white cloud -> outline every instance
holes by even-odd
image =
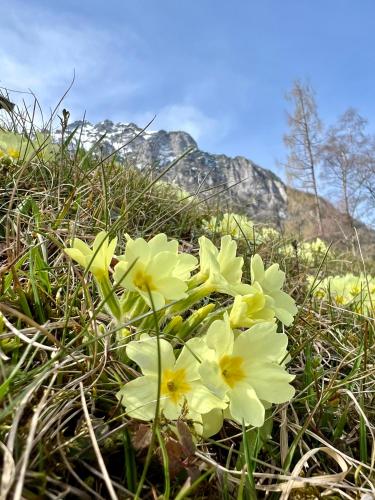
[[[196,107],[190,104],[172,104],[166,106],[155,112],[156,117],[151,126],[152,129],[164,129],[168,131],[183,131],[188,132],[199,144],[199,141],[208,142],[215,141],[225,135],[227,131],[227,122],[225,125],[212,117],[209,116]],[[140,124],[145,124],[153,117],[153,113],[146,113],[138,116],[137,118]]]
[[[80,119],[86,109],[86,118],[92,121],[106,119],[132,121],[143,127],[155,114],[156,118],[151,129],[182,130],[191,134],[195,140],[208,149],[215,148],[226,135],[231,125],[228,115],[217,119],[202,110],[195,97],[204,102],[207,95],[213,94],[212,83],[205,85],[193,92],[183,86],[185,97],[176,103],[176,97],[158,93],[164,86],[157,81],[163,77],[157,72],[155,87],[146,66],[149,41],[141,37],[126,25],[119,36],[97,23],[91,25],[77,15],[72,16],[42,9],[20,0],[5,0],[8,21],[0,29],[0,57],[1,63],[0,86],[18,91],[32,90],[40,102],[44,113],[54,108],[69,86],[75,72],[76,76],[74,84],[62,105],[71,111],[71,120]],[[21,105],[23,97],[28,103],[34,100],[23,94],[10,93],[12,100]]]
[[[126,97],[138,90],[140,83],[128,80],[122,73],[131,74],[123,60],[119,65],[120,51],[110,33],[99,28],[81,24],[78,18],[71,18],[31,9],[25,4],[18,3],[7,15],[7,22],[3,24],[0,33],[0,58],[1,62],[0,85],[8,89],[23,92],[31,89],[39,99],[44,109],[54,107],[67,89],[75,73],[75,83],[67,98],[68,106],[80,114],[88,106],[95,107],[102,97],[111,98],[119,94]],[[11,94],[17,103],[26,95]]]

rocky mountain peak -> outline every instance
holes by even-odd
[[[260,222],[273,223],[280,226],[287,214],[287,196],[286,187],[279,177],[269,170],[262,168],[243,156],[229,157],[222,154],[213,154],[199,150],[196,141],[187,133],[182,131],[148,130],[144,131],[134,123],[115,123],[110,120],[105,120],[95,124],[88,122],[74,122],[69,125],[68,132],[74,130],[78,125],[77,140],[80,134],[82,147],[89,149],[96,145],[99,153],[106,155],[121,149],[116,154],[120,160],[133,163],[140,169],[152,166],[157,172],[163,169],[189,148],[195,149],[180,161],[177,165],[166,174],[166,179],[175,183],[190,193],[200,192],[221,193],[217,199],[225,210],[229,207],[238,212],[243,213]]]

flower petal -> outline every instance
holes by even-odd
[[[158,362],[157,337],[150,337],[147,335],[143,335],[139,341],[131,341],[126,347],[126,351],[129,358],[137,363],[141,369],[144,375],[157,375],[158,371]],[[174,353],[171,344],[164,339],[159,339],[162,369],[169,368],[173,368],[175,361]]]
[[[141,262],[137,262],[131,267],[127,261],[120,261],[115,265],[114,270],[113,276],[115,283],[120,285],[120,286],[132,291],[136,290],[134,283],[134,278],[139,271],[143,272],[144,267]]]
[[[294,315],[297,314],[298,310],[295,303],[294,299],[284,292],[280,290],[281,291],[273,292],[272,296],[274,300],[275,304],[275,314],[278,319],[287,326],[291,325],[294,319]]]
[[[200,273],[208,277],[213,271],[220,273],[220,269],[219,265],[217,261],[218,250],[212,242],[207,238],[205,236],[201,236],[198,241],[199,241],[199,245],[200,267]]]
[[[83,254],[79,249],[75,248],[65,248],[64,250],[65,252],[69,257],[77,262],[83,267],[86,268],[87,263],[88,263],[86,255]]]
[[[206,387],[200,382],[196,381],[191,383],[191,390],[186,396],[189,406],[193,410],[199,413],[204,414],[209,412],[215,408],[225,409],[228,404],[225,400],[216,396]]]
[[[208,347],[215,350],[218,357],[225,354],[232,354],[233,348],[234,336],[232,331],[230,325],[229,319],[227,314],[225,314],[223,320],[217,320],[212,323],[209,328],[206,335],[206,342]]]
[[[286,335],[276,331],[277,327],[276,323],[264,322],[255,325],[248,330],[240,334],[235,341],[233,350],[233,354],[239,356],[246,356],[250,363],[266,361],[277,361],[286,354],[288,339]]]
[[[245,425],[251,425],[255,427],[260,427],[264,424],[265,411],[264,407],[258,397],[256,393],[252,387],[244,383],[242,384],[237,384],[235,389],[231,390],[229,397],[230,397],[230,412],[233,418],[237,423],[242,424],[243,421]]]
[[[187,284],[177,278],[171,277],[166,277],[161,279],[157,279],[155,282],[155,286],[158,292],[162,294],[167,300],[179,300],[186,297]]]
[[[106,248],[108,241],[106,243],[106,240],[108,240],[108,233],[104,231],[100,231],[96,236],[92,246],[94,254],[98,248],[101,249],[105,246]]]
[[[285,279],[285,272],[281,271],[278,264],[272,264],[265,272],[265,284],[267,289],[270,290],[280,290],[282,287],[284,283]]]
[[[106,257],[107,263],[106,261],[107,267],[108,268],[111,264],[111,262],[115,252],[115,247],[116,249],[118,239],[115,236],[110,242],[106,250]]]
[[[170,252],[177,255],[178,249],[178,243],[176,240],[172,240],[168,241],[166,234],[160,233],[153,237],[148,243],[149,247],[151,251],[151,257],[152,257],[162,252]]]
[[[130,382],[124,385],[116,395],[116,396],[126,408],[127,413],[131,417],[147,421],[152,420],[155,416],[157,389],[157,378],[152,376],[146,376],[137,378]]]
[[[146,303],[150,308],[154,307],[156,311],[162,308],[165,304],[165,300],[164,296],[160,293],[155,291],[147,292],[141,290],[137,288],[137,290],[142,297]],[[150,292],[152,297],[152,302],[150,296]]]
[[[167,396],[161,396],[160,401],[160,407],[163,412],[164,416],[169,420],[174,420],[178,419],[181,414],[182,409],[184,401],[183,397],[182,399],[181,397],[181,401],[175,402],[170,398]]]
[[[154,256],[147,266],[145,271],[147,275],[157,276],[158,278],[162,278],[171,274],[171,273],[176,266],[178,258],[177,255],[170,252],[166,252],[164,251]]]
[[[264,279],[265,272],[264,271],[264,265],[262,259],[259,254],[256,254],[251,257],[251,280],[253,284],[256,280],[257,281],[261,283]]]
[[[220,399],[224,399],[229,388],[227,384],[224,382],[219,365],[216,361],[203,361],[199,367],[199,371],[201,378],[203,384],[213,393]]]
[[[208,353],[210,351],[212,352],[207,346],[203,339],[196,337],[188,341],[182,349],[179,355],[175,364],[175,369],[184,369],[185,371],[187,381],[192,381],[196,380],[200,378],[199,371],[199,366],[203,359],[207,359]]]
[[[243,258],[241,257],[236,257],[237,247],[237,243],[228,235],[221,237],[221,247],[217,259],[219,263],[221,273],[226,280],[230,283],[236,284],[240,282],[242,276]]]
[[[202,436],[206,438],[210,437],[218,433],[222,427],[223,423],[223,414],[222,410],[217,409],[213,409],[208,413],[201,415],[202,420],[203,428]]]
[[[150,253],[151,255],[150,249],[146,241],[142,238],[138,238],[134,240],[127,235],[127,242],[125,252],[125,260],[131,264],[137,260],[141,261],[145,266],[149,262],[150,258]]]
[[[183,253],[178,255],[178,260],[175,268],[173,272],[173,276],[182,280],[185,281],[189,280],[191,271],[195,269],[198,265],[198,261],[196,257],[187,253]]]
[[[268,362],[253,366],[252,374],[249,379],[251,385],[256,392],[258,397],[263,400],[272,403],[283,403],[291,400],[295,393],[295,388],[289,384],[295,377],[291,375],[281,366],[275,363]]]

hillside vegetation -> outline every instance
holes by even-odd
[[[302,242],[300,235],[310,237],[310,227],[291,226],[285,235],[266,225],[214,210],[208,199],[199,199],[163,181],[151,169],[143,172],[108,158],[97,159],[92,151],[69,151],[69,134],[59,146],[50,145],[49,136],[18,136],[22,143],[9,144],[9,137],[0,142],[0,438],[2,455],[0,497],[17,499],[62,498],[171,498],[370,499],[374,494],[375,443],[374,438],[374,322],[375,282],[368,270],[372,261],[357,251],[331,248],[324,242]],[[331,280],[350,273],[351,277],[343,283]]]
[[[374,258],[375,254],[375,231],[358,220],[348,221],[347,217],[324,198],[320,198],[324,236],[327,241],[333,242],[343,249],[357,248],[359,240],[365,253],[368,258]],[[288,197],[288,204],[287,215],[285,223],[285,230],[288,234],[298,236],[303,239],[310,239],[316,237],[319,233],[316,223],[316,216],[313,195],[300,190],[288,187],[287,191]],[[358,240],[353,230],[354,225],[358,235]]]

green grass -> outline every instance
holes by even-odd
[[[46,163],[37,157],[25,163],[15,164],[5,161],[0,162],[0,309],[6,319],[0,330],[0,384],[1,498],[134,498],[137,492],[138,498],[244,498],[359,498],[374,491],[374,461],[375,383],[374,320],[318,301],[309,295],[305,274],[317,272],[294,260],[277,257],[277,241],[274,248],[261,246],[257,249],[269,263],[279,258],[286,271],[289,289],[300,307],[295,324],[286,330],[290,340],[289,370],[295,375],[296,396],[291,403],[272,407],[262,429],[245,429],[228,422],[214,439],[193,441],[186,429],[172,435],[163,421],[154,426],[130,420],[114,395],[136,368],[119,351],[114,331],[104,329],[110,319],[102,307],[91,281],[63,255],[62,250],[74,234],[90,242],[99,229],[110,230],[118,235],[120,247],[124,245],[124,233],[147,238],[161,231],[180,241],[186,251],[196,253],[202,220],[211,210],[207,203],[193,196],[184,200],[172,187],[156,184],[156,174],[151,170],[141,173],[130,165],[120,165],[110,158],[99,162],[94,154],[81,151],[72,156],[65,144],[53,162]],[[327,262],[323,264],[326,273],[336,273],[338,266],[361,269],[362,261],[350,255],[348,263]],[[241,250],[247,262],[254,247],[243,243]]]

